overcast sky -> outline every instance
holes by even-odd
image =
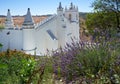
[[[79,12],[92,12],[93,9],[90,7],[92,2],[95,0],[0,0],[0,15],[5,15],[7,14],[7,10],[10,9],[12,15],[25,15],[27,11],[28,8],[30,8],[32,16],[33,15],[42,15],[51,14],[55,14],[56,12],[56,10],[59,4],[59,2],[61,2],[63,7],[67,6],[68,7],[69,7],[71,2],[73,2],[74,5],[78,6],[79,10]]]

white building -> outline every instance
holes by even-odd
[[[29,7],[26,15],[25,18],[25,19],[21,28],[15,28],[14,25],[12,17],[9,9],[8,11],[5,24],[5,29],[1,30],[0,31],[0,44],[1,42],[3,46],[2,51],[6,51],[8,48],[12,50],[16,49],[17,50],[21,50],[27,53],[28,54],[33,54],[36,52],[37,55],[41,55],[46,54],[47,49],[50,50],[55,50],[61,47],[62,47],[63,49],[66,44],[67,43],[71,43],[71,38],[74,38],[75,41],[79,41],[79,15],[78,8],[76,7],[71,3],[69,8],[66,7],[64,10],[60,2],[59,4],[59,6],[57,9],[57,14],[55,15],[53,15],[44,20],[37,25],[35,25],[30,12],[30,11]]]

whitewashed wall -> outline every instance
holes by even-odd
[[[56,20],[56,18],[54,18],[52,19],[44,24],[40,26],[36,29],[36,37],[35,35],[37,49],[36,52],[36,54],[38,54],[42,55],[46,53],[47,49],[50,50],[56,50],[58,47],[58,41],[57,40],[53,40],[47,32],[47,30],[51,30],[52,32],[56,37],[57,39],[58,37],[57,38],[57,33],[56,29],[58,28]]]
[[[2,51],[4,51],[8,49],[9,47],[11,50],[18,49],[16,50],[21,50],[22,48],[22,30],[11,30],[8,29],[0,31],[0,43],[2,43],[3,47],[2,46]],[[9,35],[6,34],[9,32]]]
[[[62,16],[58,16],[57,19],[57,26],[58,40],[58,48],[62,47],[63,49],[66,44],[66,29],[67,31],[66,27],[64,28],[63,26],[66,26],[66,22],[64,17]]]
[[[63,17],[61,18],[60,16],[56,15],[57,16],[52,17],[54,18],[48,19],[39,24],[38,23],[38,27],[34,29],[30,29],[16,30],[11,30],[7,29],[0,31],[0,43],[4,44],[3,45],[3,46],[2,50],[4,51],[8,49],[8,47],[13,50],[13,49],[22,50],[20,49],[27,50],[28,50],[26,53],[29,53],[34,54],[36,52],[37,55],[43,55],[47,53],[47,49],[50,50],[55,50],[61,47],[64,47],[66,43],[71,43],[71,37],[75,37],[75,38],[79,39],[79,23],[75,22],[70,22],[67,18]],[[49,30],[53,33],[56,38],[57,39],[52,39],[50,35],[48,34],[47,30]],[[8,36],[7,33],[10,32],[10,33]],[[33,50],[33,49],[37,48],[36,50]],[[32,50],[34,51],[29,51],[30,50]],[[62,27],[65,26],[67,27]]]

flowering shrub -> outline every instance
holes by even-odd
[[[33,56],[25,54],[25,53],[14,50],[15,51],[7,50],[7,52],[1,52],[0,55],[0,84],[27,84],[25,83],[29,84],[33,82],[37,84],[37,82],[38,82],[42,81],[40,80],[41,78],[39,77],[42,77],[42,74],[44,70],[44,66],[39,65],[41,64],[36,64],[38,63],[34,58]]]
[[[53,66],[54,68],[54,72],[56,75],[60,75],[60,77],[63,77],[65,82],[68,83],[71,81],[79,80],[79,83],[83,82],[90,83],[102,84],[105,83],[116,83],[116,84],[120,83],[120,55],[119,51],[120,51],[119,47],[116,45],[120,44],[119,42],[114,43],[112,42],[105,42],[97,44],[97,42],[95,45],[91,44],[92,45],[87,45],[83,42],[75,43],[73,42],[72,44],[68,44],[66,45],[66,49],[62,49],[62,47],[59,51],[55,52],[54,52],[53,56],[54,62]]]

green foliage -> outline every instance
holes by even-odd
[[[42,61],[39,62],[41,62],[43,61],[43,58],[45,63],[46,61],[46,64],[43,77],[41,84],[53,84],[53,80],[54,82],[53,77],[53,68],[52,64],[53,66],[52,58],[50,57],[44,56],[46,57],[44,57],[41,59],[39,60],[42,60]],[[43,64],[44,63],[42,63],[42,64]]]
[[[0,42],[0,48],[3,46]]]
[[[52,59],[47,57],[48,56],[40,57],[36,57],[29,55],[25,54],[25,53],[14,50],[15,51],[8,50],[5,52],[1,52],[0,55],[0,84],[32,84],[30,83],[35,84],[42,84],[40,83],[45,84],[43,83],[48,84],[53,84],[52,81],[53,83],[52,76],[53,72],[52,67]]]
[[[0,53],[0,84],[19,84],[23,83],[22,84],[26,83],[29,77],[32,73],[35,67],[36,63],[33,57],[30,57],[30,56],[23,53],[22,52],[12,51],[8,50],[10,51],[3,53],[5,52]]]
[[[119,12],[120,10],[120,1],[118,0],[96,0],[92,3],[92,7],[94,7],[94,10],[99,11],[110,11]]]
[[[92,7],[94,8],[94,13],[91,13],[87,15],[87,19],[86,22],[87,28],[89,31],[89,33],[93,35],[93,39],[98,40],[100,38],[106,39],[108,36],[109,34],[109,38],[110,38],[112,34],[110,33],[115,32],[116,32],[116,33],[120,31],[120,24],[119,26],[120,22],[120,3],[119,3],[120,1],[118,0],[96,0],[92,3]]]
[[[102,12],[100,11],[105,12],[109,12],[107,13],[112,12],[113,12],[115,16],[115,18],[114,18],[116,21],[116,27],[115,27],[117,31],[120,31],[120,24],[119,26],[120,22],[120,1],[118,0],[95,0],[92,5],[92,7],[93,7],[95,11],[97,11]],[[108,15],[109,15],[109,14],[108,13]],[[110,19],[111,21],[111,18]],[[113,22],[113,24],[114,24],[114,23]]]
[[[111,28],[115,28],[116,25],[115,14],[111,12],[107,13],[103,12],[97,12],[95,13],[91,13],[87,15],[86,26],[87,24],[87,28],[91,34],[92,32],[93,34],[93,30],[96,28],[98,28],[99,31],[104,31]]]
[[[112,41],[102,42],[95,45],[85,47],[84,43],[76,44],[72,44],[72,46],[68,45],[68,50],[65,52],[64,53],[62,49],[59,54],[58,51],[55,55],[55,57],[46,57],[48,56],[34,58],[31,56],[15,50],[15,51],[6,50],[8,51],[6,52],[1,52],[0,55],[0,84],[31,84],[29,83],[36,84],[57,84],[56,81],[57,80],[61,79],[64,83],[69,83],[66,81],[73,81],[77,84],[79,84],[83,82],[90,84],[106,84],[104,83],[113,84],[119,84],[120,82],[120,51],[120,45],[119,40],[114,39],[116,38],[112,39],[110,40]],[[53,72],[54,68],[58,70]]]
[[[115,36],[117,31],[116,30],[116,25],[117,23],[115,18],[115,14],[112,12],[94,12],[96,13],[91,13],[87,15],[87,19],[86,22],[87,28],[89,32],[93,37],[93,39],[91,40],[100,41],[111,38],[114,34]],[[103,40],[100,40],[101,39]]]
[[[14,50],[15,51],[8,50],[5,52],[1,52],[0,55],[0,84],[27,84],[25,83],[30,84],[30,83],[37,84],[43,83],[47,84],[49,81],[49,84],[52,77],[52,62],[50,58],[49,60],[46,56],[44,57],[40,57],[34,58],[33,56],[25,54],[25,53]],[[47,64],[46,62],[47,60]],[[52,84],[52,81],[51,83]]]

